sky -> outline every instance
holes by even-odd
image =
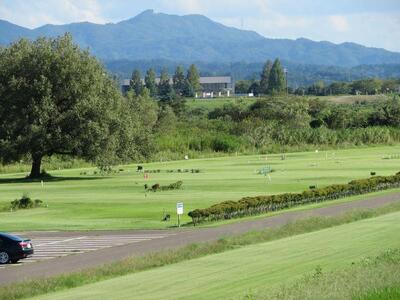
[[[0,18],[24,27],[35,28],[45,24],[61,24],[85,21],[97,23],[115,23],[132,17],[147,9],[153,9],[157,12],[182,15],[189,14],[202,14],[222,24],[248,30],[253,30],[266,37],[273,38],[287,38],[294,39],[302,37],[318,41],[325,40],[336,43],[349,42],[355,42],[364,45],[400,52],[400,0],[0,0]]]

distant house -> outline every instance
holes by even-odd
[[[208,77],[200,77],[200,82],[202,89],[200,95],[196,95],[196,97],[207,98],[219,97],[224,96],[229,96],[234,94],[234,82],[230,76],[212,76]],[[124,79],[121,85],[121,91],[125,94],[129,89],[130,79]],[[159,78],[156,78],[156,83],[158,84],[160,80]],[[170,79],[170,84],[172,84],[172,79]],[[143,82],[144,84],[144,79]]]
[[[213,97],[225,95],[228,96],[233,95],[234,91],[234,83],[231,77],[232,76],[214,76],[212,77],[200,77],[200,83],[202,87],[202,97],[204,98],[209,97]]]

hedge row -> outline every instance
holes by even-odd
[[[280,210],[304,204],[315,203],[332,200],[345,197],[357,195],[393,188],[400,187],[400,171],[396,175],[388,176],[377,176],[366,179],[354,180],[346,184],[339,184],[327,186],[323,188],[308,190],[301,193],[287,193],[275,195],[248,197],[243,198],[238,201],[226,201],[204,209],[196,209],[187,213],[192,219],[193,225],[206,221],[212,221],[228,219],[254,215]]]

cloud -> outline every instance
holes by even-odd
[[[106,19],[102,17],[101,7],[96,0],[37,0],[32,2],[21,0],[4,0],[0,2],[0,18],[4,19],[25,27],[32,28],[40,26],[47,23],[60,24],[75,22],[86,21],[98,23],[105,23]]]
[[[333,27],[336,31],[343,32],[349,30],[349,25],[347,20],[345,16],[337,15],[333,15],[329,17],[329,20]]]

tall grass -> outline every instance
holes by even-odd
[[[297,299],[318,300],[333,300],[352,299],[356,300],[389,299],[399,299],[400,275],[400,249],[389,249],[376,257],[366,257],[357,262],[353,262],[352,265],[344,269],[325,273],[323,269],[317,267],[313,274],[308,274],[296,282],[286,286],[282,286],[277,290],[261,290],[248,294],[242,298],[246,299],[259,300],[263,299],[274,300],[293,300]]]
[[[376,288],[372,290],[365,294],[355,297],[354,300],[396,300],[400,299],[400,284],[397,284],[396,286],[377,289]]]
[[[61,290],[80,286],[115,277],[159,267],[201,257],[212,254],[219,253],[247,245],[275,240],[286,237],[319,230],[360,220],[374,217],[396,211],[400,211],[400,203],[396,203],[388,206],[373,210],[354,211],[335,217],[316,217],[297,221],[278,228],[273,228],[261,231],[255,231],[240,235],[234,236],[228,236],[212,242],[192,244],[178,249],[162,251],[138,257],[132,257],[121,261],[96,268],[87,269],[82,271],[44,279],[38,279],[9,285],[0,289],[0,300],[9,300],[20,299],[29,296],[33,296]]]

